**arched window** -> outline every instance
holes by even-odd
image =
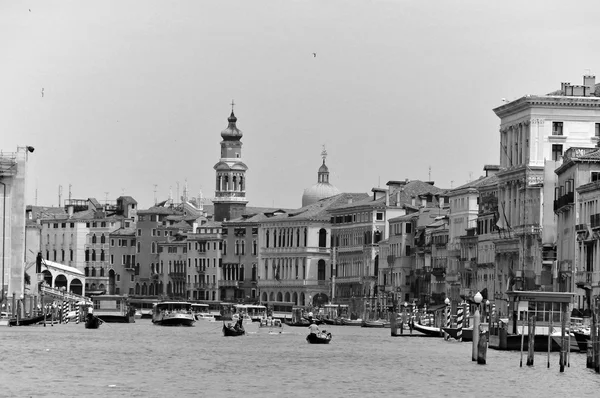
[[[255,281],[257,280],[257,268],[256,264],[253,264],[252,269],[252,279],[250,280]]]
[[[96,261],[96,253],[95,249],[92,249],[91,258],[92,260],[90,261]]]
[[[105,276],[104,273],[104,267],[101,267],[100,270],[100,277],[104,277]]]
[[[92,239],[91,243],[95,244],[97,241],[96,235],[94,234],[92,235]]]
[[[240,281],[244,281],[245,279],[244,271],[244,267],[243,263],[240,267],[239,278]]]
[[[241,255],[244,255],[245,253],[245,240],[242,240],[241,243]]]
[[[308,229],[304,228],[304,239],[303,246],[306,247],[307,245],[307,230]]]
[[[105,261],[105,252],[102,248],[100,255],[100,261]]]
[[[91,276],[94,277],[96,276],[96,271],[95,267],[92,267],[91,270]]]
[[[151,245],[151,252],[152,254],[156,253],[156,242],[152,242]],[[164,251],[164,248],[163,249]]]
[[[269,248],[270,234],[270,233],[267,229],[266,234],[266,246],[264,247]]]
[[[100,243],[104,244],[106,241],[105,236],[106,235],[102,234],[100,239]]]
[[[325,261],[322,259],[318,261],[318,280],[322,281],[325,280],[326,276],[326,268]]]

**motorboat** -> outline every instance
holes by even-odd
[[[197,321],[215,322],[216,320],[214,316],[214,315],[207,313],[196,313],[195,316]]]
[[[382,320],[365,320],[367,321],[363,321],[362,327],[371,328],[381,328],[390,327],[388,321]]]
[[[332,339],[332,335],[331,333],[326,331],[327,330],[322,330],[321,332],[317,334],[315,333],[311,333],[306,337],[306,341],[311,344],[329,344]]]
[[[341,323],[342,325],[347,326],[362,326],[363,324],[363,320],[359,318],[360,319],[350,320],[352,319],[342,318]]]
[[[260,319],[259,329],[269,329],[269,333],[282,333],[283,329],[283,324],[281,320],[279,319],[274,318],[270,317],[266,317]]]
[[[152,322],[157,325],[166,326],[193,326],[196,320],[191,308],[191,303],[187,302],[171,301],[161,301],[154,305]]]
[[[241,324],[245,325],[252,324],[253,321],[252,318],[246,313],[241,314],[241,315],[243,318],[243,323]],[[234,313],[232,316],[232,321],[236,323],[238,322],[239,318],[240,317],[240,313]]]

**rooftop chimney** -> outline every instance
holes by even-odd
[[[585,95],[587,96],[594,95],[595,91],[595,77],[596,76],[587,74],[583,76],[583,87],[584,85],[586,87],[585,91]]]
[[[67,208],[68,216],[69,219],[72,218],[74,210],[74,206],[73,205],[69,205]]]
[[[484,169],[486,177],[495,175],[500,169],[500,166],[498,165],[484,165]]]
[[[385,195],[385,205],[388,206],[390,205],[390,203],[389,190],[386,190]]]

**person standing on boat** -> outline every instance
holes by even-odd
[[[318,336],[320,332],[320,330],[318,326],[312,316],[312,312],[310,313],[309,314],[309,319],[310,323],[309,328],[309,334],[314,334]]]

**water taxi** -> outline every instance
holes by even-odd
[[[283,323],[280,319],[269,317],[265,317],[260,319],[259,329],[268,329],[270,334],[271,333],[282,333],[283,329]]]
[[[139,319],[138,316],[143,319],[152,319],[152,311],[153,307],[159,300],[156,298],[149,298],[129,297],[129,305],[136,308],[136,319]]]
[[[129,305],[128,299],[125,297],[117,295],[99,295],[97,296],[92,296],[91,298],[93,305],[93,311],[95,316],[108,323],[135,323],[135,309]]]
[[[208,304],[200,303],[192,303],[191,305],[192,311],[196,319],[196,320],[200,321],[201,320],[213,322],[215,321],[215,316],[209,312],[209,306]]]
[[[196,319],[192,311],[192,304],[188,302],[170,301],[162,301],[154,305],[153,312],[152,322],[157,325],[166,326],[193,326],[196,321]]]
[[[242,313],[247,314],[250,319],[255,322],[259,322],[262,318],[266,316],[266,306],[262,305],[244,304],[239,304],[234,306],[237,313]]]

